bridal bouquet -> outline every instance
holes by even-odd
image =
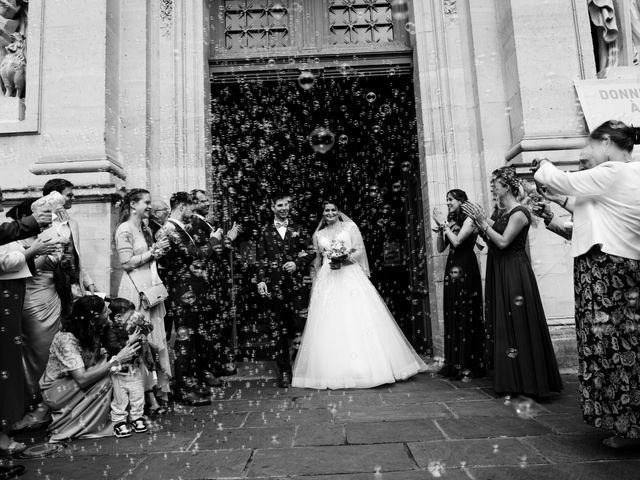
[[[332,270],[336,270],[340,269],[342,265],[348,258],[349,254],[354,252],[356,249],[348,249],[343,240],[332,240],[329,248],[327,252],[327,256],[330,261],[330,267]]]

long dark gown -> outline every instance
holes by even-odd
[[[489,242],[490,254],[488,258],[486,281],[486,320],[492,323],[493,338],[494,390],[499,393],[522,393],[540,397],[549,396],[562,390],[562,384],[535,276],[525,249],[529,228],[527,224],[506,249],[501,249]],[[511,216],[519,211],[523,212],[531,223],[531,216],[528,210],[520,205],[499,216],[493,225],[493,229],[500,234],[504,232]]]
[[[478,263],[474,250],[477,235],[472,234],[456,248],[450,245],[450,251],[447,258],[444,282],[444,320],[445,342],[445,364],[440,373],[448,377],[457,378],[481,377],[485,374],[484,351],[484,338],[485,332],[483,318],[482,285]]]

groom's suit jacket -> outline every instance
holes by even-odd
[[[257,245],[256,257],[258,268],[258,282],[264,282],[271,288],[277,289],[285,283],[293,282],[289,287],[299,288],[302,283],[302,278],[308,274],[308,268],[315,256],[308,251],[312,244],[310,239],[301,226],[293,222],[289,222],[284,239],[280,235],[272,221],[262,229]],[[296,271],[291,274],[283,270],[283,265],[292,260],[296,265]],[[288,287],[281,292],[286,295]],[[300,256],[301,252],[307,255]]]

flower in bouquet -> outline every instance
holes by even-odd
[[[356,250],[348,248],[343,240],[332,240],[329,248],[327,252],[327,256],[330,261],[330,268],[335,270],[340,269],[342,265],[348,258],[349,254],[354,252]]]
[[[51,193],[35,201],[31,206],[32,212],[49,211],[55,213],[58,218],[62,221],[68,221],[69,217],[64,207],[66,200],[62,194],[57,191],[52,191]]]
[[[123,315],[122,319],[122,323],[127,333],[132,334],[137,330],[144,335],[148,335],[153,329],[153,325],[150,320],[145,317],[142,313],[134,310],[132,310]]]

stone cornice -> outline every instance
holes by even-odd
[[[126,174],[120,163],[104,155],[98,155],[94,156],[82,154],[73,154],[69,155],[54,155],[41,157],[29,170],[36,175],[57,175],[75,173],[100,173],[104,172],[109,173],[123,180],[126,179]]]
[[[508,163],[518,155],[524,152],[546,151],[553,150],[571,150],[580,149],[586,146],[588,142],[588,135],[583,135],[569,136],[562,135],[558,136],[545,136],[525,137],[511,147],[505,156],[505,159]]]

